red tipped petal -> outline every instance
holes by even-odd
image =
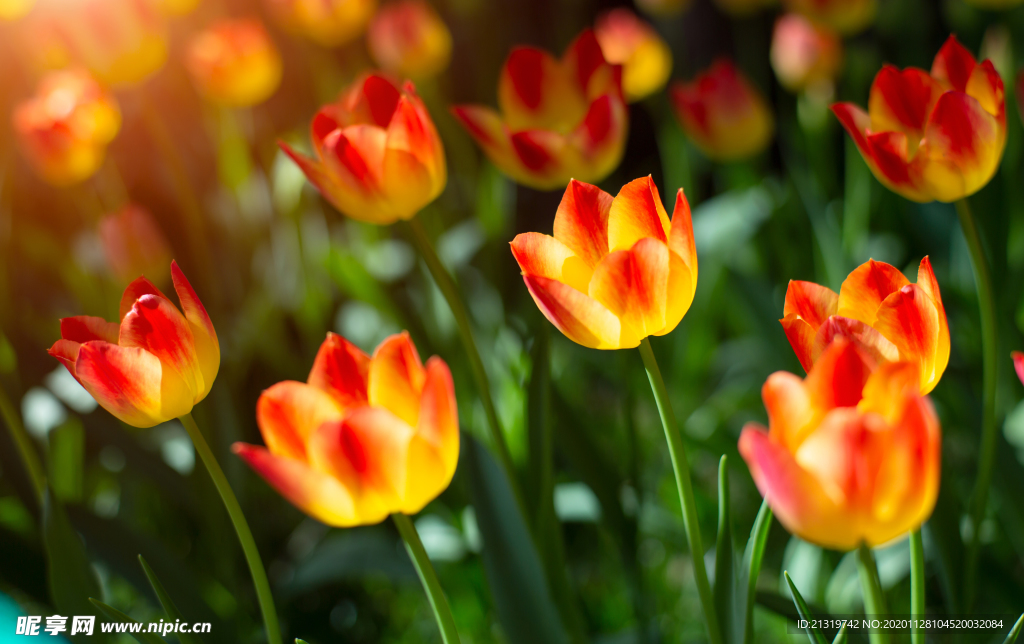
[[[608,246],[611,251],[630,249],[638,240],[649,237],[667,243],[671,225],[652,177],[648,176],[633,180],[622,188],[611,204],[608,222]]]
[[[608,219],[613,197],[596,186],[572,179],[569,183],[556,212],[554,223],[554,237],[565,245],[591,267],[595,267],[608,252]]]
[[[78,343],[82,343],[95,340],[100,340],[116,344],[118,340],[119,330],[119,324],[108,322],[102,318],[90,316],[76,316],[61,319],[60,324],[61,335],[62,339]]]
[[[256,418],[265,442],[273,454],[304,461],[307,457],[306,443],[319,426],[326,422],[341,419],[344,410],[328,393],[307,384],[293,381],[282,381],[263,391],[257,403]]]
[[[965,91],[969,79],[977,63],[973,55],[959,43],[955,35],[951,34],[933,60],[931,75],[936,78],[951,85],[953,89],[961,92]]]
[[[80,343],[68,340],[62,339],[55,342],[48,351],[49,355],[57,359],[67,368],[71,375],[77,377],[75,366],[81,345]]]
[[[123,294],[120,304],[119,320],[123,320],[138,299],[144,295],[149,294],[159,296],[170,303],[170,300],[154,285],[149,280],[144,277],[140,277],[128,285]]]
[[[866,262],[850,273],[841,286],[838,301],[838,315],[859,320],[869,325],[873,325],[880,305],[884,299],[909,283],[905,276],[896,268],[886,263],[873,260]]]
[[[425,377],[425,373],[417,351],[410,338],[407,331],[387,337],[377,348],[369,365],[368,378],[368,400],[371,405],[386,408],[407,424],[414,427],[418,421],[420,399]]]
[[[307,381],[309,385],[327,392],[345,409],[350,409],[367,403],[367,382],[370,362],[370,358],[357,347],[335,333],[328,333],[318,352]]]
[[[630,329],[624,330],[620,320],[602,304],[596,300],[564,283],[538,276],[524,275],[523,278],[534,300],[547,319],[572,341],[591,348],[606,349],[628,348],[637,347],[641,339]]]
[[[828,288],[811,282],[790,280],[787,290],[784,308],[784,316],[797,315],[808,323],[812,328],[817,329],[829,317],[836,314],[839,296],[835,292]]]

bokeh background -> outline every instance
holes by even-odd
[[[373,63],[363,39],[329,50],[280,30],[260,2],[204,0],[191,14],[169,20],[171,52],[166,66],[140,86],[115,92],[124,121],[97,176],[69,189],[42,183],[17,151],[9,114],[32,93],[42,69],[17,21],[0,27],[0,380],[32,435],[52,484],[100,573],[105,602],[144,622],[162,616],[135,556],[143,553],[189,620],[213,622],[212,642],[258,642],[262,636],[252,584],[226,514],[182,427],[174,421],[148,431],[128,428],[97,407],[45,350],[59,337],[58,318],[85,313],[114,319],[125,281],[113,273],[99,240],[97,220],[130,200],[150,211],[209,310],[222,343],[222,369],[210,396],[194,411],[240,497],[269,571],[286,633],[314,644],[440,641],[422,590],[392,525],[330,530],[293,509],[228,451],[234,440],[261,443],[253,411],[261,390],[283,379],[304,379],[326,331],[334,330],[369,352],[387,334],[408,328],[423,355],[442,355],[454,373],[466,450],[487,444],[485,421],[452,316],[402,226],[380,227],[347,220],[325,202],[277,147],[278,138],[308,150],[308,123],[317,108]],[[552,438],[555,504],[565,551],[536,553],[483,448],[477,468],[462,463],[450,488],[415,518],[466,642],[543,642],[562,630],[602,643],[702,641],[704,630],[664,438],[644,371],[636,352],[598,352],[575,345],[553,330],[529,298],[507,244],[520,231],[549,231],[561,194],[517,186],[494,168],[448,112],[451,103],[495,103],[496,79],[511,46],[532,43],[559,54],[600,12],[623,3],[576,0],[434,0],[455,45],[447,71],[417,84],[446,146],[450,179],[444,192],[421,216],[468,301],[510,448],[531,504],[538,507],[545,428]],[[735,447],[744,422],[765,419],[759,387],[774,370],[803,373],[778,323],[788,279],[812,280],[837,290],[848,272],[869,257],[894,264],[912,279],[921,256],[931,256],[949,318],[953,356],[934,398],[944,429],[941,501],[925,529],[928,607],[937,614],[958,612],[964,516],[976,472],[981,392],[980,328],[969,255],[952,205],[910,203],[878,184],[828,108],[829,96],[792,95],[778,85],[767,56],[778,6],[736,19],[710,0],[696,0],[677,16],[648,18],[674,52],[674,79],[688,80],[719,57],[731,57],[772,104],[778,129],[771,147],[751,161],[716,165],[684,138],[663,91],[629,107],[630,129],[624,161],[600,186],[613,195],[628,180],[651,173],[663,196],[683,186],[693,207],[700,279],[693,307],[673,334],[652,339],[689,447],[705,544],[715,544],[718,455],[727,454],[734,534],[744,542],[761,500]],[[1024,389],[1012,374],[1009,350],[1024,347],[1024,192],[1021,126],[1011,88],[1023,55],[1024,7],[994,13],[954,0],[883,0],[873,26],[845,41],[845,61],[832,97],[865,105],[871,81],[883,62],[925,68],[951,32],[973,52],[992,58],[1006,82],[1009,138],[1001,169],[989,185],[971,199],[994,270],[1001,342],[998,467],[982,538],[980,605],[989,613],[1022,611],[1024,585]],[[182,65],[185,42],[205,25],[226,15],[261,17],[284,58],[283,82],[267,101],[250,109],[213,108],[199,97]],[[786,569],[816,609],[845,614],[862,610],[854,555],[826,551],[792,537],[778,524],[772,528],[755,611],[757,642],[800,641],[785,625],[794,612],[780,575]],[[37,503],[8,433],[0,431],[0,591],[29,614],[52,615]],[[909,548],[902,542],[877,553],[892,611],[909,613]],[[195,187],[198,230],[179,189],[183,179]],[[184,160],[180,169],[168,162],[167,144]]]

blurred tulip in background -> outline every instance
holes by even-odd
[[[832,84],[842,64],[842,40],[829,29],[817,26],[799,14],[787,14],[778,18],[775,24],[770,54],[771,64],[779,83],[791,91],[800,92],[810,88],[817,90],[824,89],[823,93],[832,94]]]
[[[622,90],[628,102],[638,101],[661,90],[668,81],[672,71],[672,54],[667,44],[652,26],[638,17],[628,8],[620,7],[599,15],[595,21],[594,32],[607,63],[622,65]]]
[[[186,64],[194,83],[201,94],[213,103],[231,107],[249,107],[263,102],[277,90],[282,78],[282,61],[277,49],[262,23],[257,19],[222,20],[194,37],[188,45]]]
[[[168,267],[172,259],[171,249],[160,227],[149,212],[137,204],[129,204],[116,212],[105,216],[99,223],[99,234],[107,262],[114,276],[119,280],[127,283],[140,276],[144,276],[152,282],[165,283],[170,274]]]
[[[396,0],[383,6],[374,17],[368,29],[368,45],[374,59],[381,68],[403,78],[423,79],[435,76],[446,69],[451,59],[452,39],[450,31],[433,7],[424,0]]]
[[[373,16],[377,7],[377,0],[265,0],[271,14],[275,16],[282,26],[291,32],[304,37],[322,46],[333,47],[348,43],[361,35]]]
[[[36,0],[0,0],[0,21],[11,21],[16,20],[27,14],[35,4]]]

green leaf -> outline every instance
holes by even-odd
[[[296,644],[309,644],[303,640],[296,638],[295,643]]]
[[[469,435],[463,434],[464,448],[461,453],[460,468],[467,472],[473,506],[484,546],[481,553],[485,572],[500,622],[510,644],[566,644],[568,639],[548,587],[541,562],[504,472],[485,447]]]
[[[834,639],[832,644],[846,644],[848,637],[847,632],[848,622],[844,622],[842,627],[836,635]]]
[[[800,594],[795,584],[789,576],[788,571],[784,571],[784,576],[788,584],[793,596],[794,603],[800,618],[806,620],[812,620],[813,616],[803,598]],[[805,629],[812,644],[827,644],[827,642],[817,629],[809,626]]]
[[[135,624],[139,624],[138,621],[104,603],[89,597],[89,602],[97,609],[101,611],[107,618],[113,621]],[[151,633],[139,632],[141,633],[131,633],[132,637],[141,644],[166,644],[165,640]],[[97,633],[99,630],[99,626],[97,626]]]
[[[1024,614],[1022,614],[1009,633],[1004,641],[1004,644],[1014,644],[1016,641],[1024,625]]]
[[[744,552],[744,568],[743,573],[746,579],[746,594],[744,606],[744,644],[753,644],[753,610],[756,599],[756,587],[772,522],[772,511],[765,499],[757,515]]]
[[[737,605],[738,586],[735,571],[734,550],[731,526],[727,463],[727,456],[723,455],[720,460],[718,482],[718,531],[716,543],[713,598],[715,610],[726,642],[737,642],[743,630],[741,618],[735,617],[743,614],[742,608]]]
[[[47,489],[43,501],[43,539],[47,562],[47,574],[51,597],[54,606],[60,614],[77,615],[88,615],[91,610],[89,598],[101,595],[101,587],[86,553],[84,543],[72,526],[63,507],[53,494],[51,490]],[[75,641],[86,641],[79,636]]]
[[[66,422],[49,433],[48,470],[48,482],[56,497],[66,503],[75,503],[80,501],[83,495],[85,438],[82,422],[76,417],[70,417]]]
[[[183,616],[174,603],[152,569],[140,553],[138,559],[151,586],[169,621],[181,620],[185,621]],[[177,638],[181,644],[200,644],[201,640],[188,633],[176,633]]]

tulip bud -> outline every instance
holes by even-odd
[[[56,186],[67,186],[83,181],[94,174],[102,166],[107,146],[116,135],[120,127],[121,117],[116,102],[85,72],[78,69],[50,73],[40,83],[35,96],[18,105],[14,112],[13,123],[20,147],[35,170],[46,181]]]
[[[784,7],[787,11],[801,14],[817,24],[845,35],[850,35],[860,32],[874,21],[877,10],[877,0],[783,0]]]
[[[796,14],[788,14],[779,18],[775,24],[771,49],[771,63],[780,84],[791,91],[799,92],[811,87],[831,86],[832,82],[839,70],[842,60],[842,42],[836,34],[824,28],[816,26],[805,18]]]
[[[117,212],[106,216],[99,222],[99,234],[108,265],[115,276],[119,279],[127,282],[142,275],[157,283],[164,282],[169,275],[168,267],[171,261],[171,251],[167,241],[151,214],[138,205],[129,204]]]
[[[61,338],[49,350],[50,355],[57,358],[102,407],[126,424],[142,428],[151,427],[186,414],[209,393],[219,369],[220,351],[216,333],[205,309],[176,263],[172,262],[170,274],[181,305],[181,311],[145,277],[139,277],[125,289],[120,306],[120,323],[109,323],[98,317],[82,316],[61,319]]]
[[[417,79],[433,77],[446,69],[451,59],[452,38],[448,28],[434,9],[425,0],[397,0],[382,7],[373,18],[368,31],[368,46],[374,58],[381,68],[399,76]]]
[[[375,12],[378,0],[266,0],[270,12],[285,29],[323,46],[334,47],[350,42],[362,34]]]
[[[282,142],[281,147],[296,163],[322,195],[344,214],[357,220],[380,224],[410,219],[443,191],[447,180],[444,150],[432,120],[411,82],[407,82],[400,88],[381,75],[371,74],[358,80],[343,92],[338,102],[321,107],[310,126],[315,158],[306,157]]]
[[[233,449],[276,490],[305,513],[329,525],[345,527],[378,523],[393,513],[416,514],[449,486],[457,465],[459,450],[458,411],[450,371],[442,359],[433,356],[425,366],[406,332],[385,339],[370,358],[340,336],[329,334],[319,351],[307,382],[284,381],[263,392],[257,405],[257,420],[267,448],[237,442]]]
[[[729,60],[721,59],[689,83],[676,83],[670,90],[670,97],[682,128],[700,150],[710,158],[721,161],[733,161],[751,157],[763,151],[769,145],[774,133],[774,121],[770,108],[764,98]]]
[[[230,107],[249,107],[261,103],[271,96],[279,86],[282,75],[282,63],[280,55],[261,22],[247,19],[222,21],[194,37],[189,45],[186,59],[187,67],[198,90],[211,102]]]
[[[596,20],[594,32],[606,61],[612,64],[622,65],[622,86],[626,99],[630,102],[638,101],[662,89],[669,79],[672,69],[672,54],[668,46],[651,25],[642,20],[627,8],[618,8],[600,15]]]

